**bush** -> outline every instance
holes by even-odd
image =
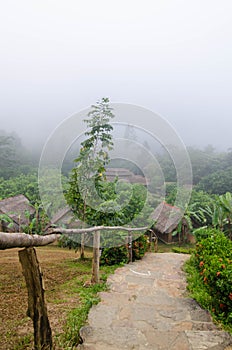
[[[101,256],[101,264],[104,265],[111,265],[123,263],[127,263],[129,262],[128,245],[124,245],[117,247],[105,248],[102,253]],[[147,250],[147,238],[145,235],[141,235],[140,237],[133,241],[132,248],[132,260],[134,261],[142,258]]]
[[[143,235],[140,236],[140,237],[133,241],[132,250],[132,259],[134,260],[132,261],[141,259],[144,255],[146,253],[148,244],[148,240],[147,236]]]
[[[211,303],[209,307],[214,315],[226,324],[232,324],[232,242],[226,238],[222,232],[214,229],[207,229],[204,234],[208,237],[202,239],[196,244],[196,248],[191,259],[191,264],[198,273],[199,279],[210,297]]]
[[[101,255],[101,259],[100,261],[101,265],[114,265],[122,263],[127,263],[128,261],[128,252],[126,246],[122,246],[118,247],[104,248],[102,253]]]

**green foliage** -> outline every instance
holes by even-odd
[[[87,288],[80,287],[78,291],[81,304],[79,308],[74,309],[69,313],[65,329],[65,340],[66,344],[72,348],[78,344],[81,340],[79,333],[81,327],[85,324],[89,311],[93,305],[99,304],[100,299],[97,294],[101,291],[106,290],[106,284],[104,283],[102,284],[97,284],[90,286]]]
[[[205,307],[209,308],[213,315],[227,325],[232,325],[232,241],[228,240],[223,233],[215,229],[208,229],[205,233],[206,238],[204,238],[197,243],[196,248],[190,260],[188,272],[191,273],[191,290],[194,290],[196,284],[200,284],[202,290],[200,293],[198,288],[197,291],[197,301],[201,303]]]
[[[35,213],[32,217],[29,211],[25,211],[25,215],[28,220],[28,223],[25,225],[21,225],[21,230],[23,230],[23,232],[30,234],[42,234],[44,231],[49,222],[49,219],[45,211],[44,210],[42,205],[35,203],[35,205],[33,206],[35,210]]]
[[[0,199],[2,199],[22,194],[26,196],[32,204],[33,204],[39,201],[38,179],[36,174],[30,174],[26,175],[22,174],[16,177],[13,177],[7,180],[0,178]]]
[[[174,247],[170,250],[172,250],[172,252],[182,254],[191,254],[193,252],[194,248],[186,247]]]
[[[142,235],[137,238],[137,239],[133,241],[132,246],[132,255],[133,261],[141,259],[143,257],[147,250],[148,244],[148,238],[146,235]],[[137,234],[138,236],[138,233]]]
[[[13,221],[8,215],[4,214],[0,214],[0,223],[4,223],[8,225],[5,225],[9,228],[13,227],[14,225]]]
[[[111,265],[123,263],[128,263],[128,251],[125,245],[123,245],[123,246],[107,248],[104,248],[103,252],[102,252],[100,261],[101,265]]]
[[[109,106],[109,101],[107,98],[103,98],[97,105],[92,106],[92,110],[89,112],[88,117],[85,121],[89,130],[84,134],[88,137],[81,143],[81,147],[79,155],[75,160],[77,166],[72,171],[70,181],[70,185],[66,195],[67,202],[71,207],[73,211],[78,217],[80,219],[85,222],[94,215],[95,210],[91,209],[98,206],[100,192],[104,177],[105,167],[109,162],[109,157],[108,152],[113,146],[111,132],[113,128],[110,124],[110,119],[114,117],[112,110]]]
[[[100,300],[98,293],[102,291],[108,290],[108,286],[106,282],[108,276],[114,272],[118,265],[110,266],[105,266],[101,268],[101,283],[92,285],[91,284],[87,287],[84,286],[84,282],[86,282],[86,278],[91,277],[91,275],[87,276],[86,273],[87,271],[91,271],[91,261],[86,260],[73,263],[71,263],[73,267],[76,271],[77,267],[80,275],[77,277],[72,281],[66,283],[65,288],[69,287],[70,293],[78,295],[79,300],[79,304],[78,308],[73,309],[69,312],[64,330],[64,334],[59,338],[60,347],[64,349],[71,349],[75,348],[81,341],[79,333],[80,330],[86,323],[89,311],[93,305],[97,305]],[[80,278],[81,273],[82,274],[85,274],[85,278]]]
[[[88,138],[82,142],[80,152],[78,157],[75,161],[77,165],[72,171],[68,190],[66,194],[67,203],[70,205],[74,213],[81,220],[91,226],[101,225],[116,226],[129,224],[134,226],[147,226],[149,216],[153,210],[147,198],[147,191],[144,185],[123,183],[116,179],[111,183],[107,182],[104,175],[105,171],[105,167],[109,162],[109,157],[108,152],[113,146],[111,133],[112,129],[110,121],[113,116],[108,99],[104,99],[95,106],[92,106],[92,109],[88,115],[88,119],[85,120],[89,129],[85,134]],[[118,246],[121,242],[123,233],[110,231],[101,233],[101,238],[104,246]],[[111,248],[112,264],[118,261],[119,252],[121,249],[121,256],[120,261],[124,261],[123,248]],[[67,244],[71,244],[68,240]]]
[[[0,178],[9,179],[9,178],[18,176],[22,173],[27,174],[29,170],[30,172],[32,167],[32,163],[28,156],[27,152],[22,146],[20,138],[14,133],[9,134],[0,129]]]
[[[198,184],[201,180],[203,178],[206,176],[215,172],[222,166],[222,156],[214,151],[213,146],[209,146],[203,150],[192,148],[194,147],[188,147],[188,151],[190,158],[192,166],[193,176],[193,183],[194,185]]]
[[[60,190],[58,184],[61,180],[62,190],[65,194],[68,188],[68,178],[60,174],[60,170],[54,167],[50,168],[44,168],[40,171],[39,178],[40,193],[41,199],[43,203],[44,208],[50,217],[53,217],[59,210],[63,208],[66,203],[65,202],[62,195],[60,195]]]
[[[227,192],[232,192],[232,167],[230,167],[224,170],[219,170],[211,174],[207,175],[201,179],[196,188],[196,189],[201,190],[202,190],[211,194],[217,194],[219,195],[224,194]]]
[[[104,248],[104,249],[101,255],[101,264],[104,265],[124,264],[129,262],[129,254],[128,250],[129,248],[128,244],[126,245],[119,246],[108,248]],[[135,239],[132,243],[132,259],[133,261],[141,259],[144,255],[147,250],[147,236],[143,235],[142,235]],[[140,235],[137,232],[136,236]]]
[[[227,192],[226,194],[218,196],[215,195],[211,205],[211,206],[207,205],[206,207],[202,209],[204,213],[207,218],[207,223],[212,226],[219,229],[225,233],[228,237],[232,238],[232,197],[231,193]]]
[[[164,178],[166,182],[176,182],[177,178],[176,177],[176,169],[173,161],[171,157],[168,152],[164,152],[162,153],[157,155],[158,162],[161,168],[164,175]]]

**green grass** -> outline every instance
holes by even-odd
[[[33,336],[33,334],[28,334],[30,335],[26,335],[20,339],[16,345],[14,346],[13,350],[22,350],[29,349],[30,346],[32,342]]]
[[[68,264],[70,269],[75,269],[78,273],[77,277],[73,278],[59,287],[65,290],[69,290],[70,296],[74,296],[75,295],[79,302],[79,307],[75,308],[68,312],[66,324],[64,329],[64,333],[55,337],[55,342],[60,348],[68,350],[75,348],[79,344],[81,340],[79,333],[80,329],[85,325],[88,317],[88,314],[92,306],[98,304],[100,300],[98,293],[107,290],[108,288],[106,281],[108,276],[113,273],[118,266],[102,266],[100,269],[100,278],[101,280],[99,284],[91,285],[84,287],[83,284],[87,281],[91,281],[91,263],[92,259],[84,259],[86,260],[68,261],[64,264]]]
[[[172,250],[172,252],[176,253],[187,254],[191,254],[193,252],[194,248],[190,247],[173,247]]]
[[[159,242],[158,245],[158,253],[172,252],[179,253],[183,253],[190,254],[195,247],[195,244],[186,243],[182,243],[180,246],[178,243],[169,244],[165,244],[161,242]]]

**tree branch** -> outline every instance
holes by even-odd
[[[51,234],[43,236],[41,235],[31,235],[23,233],[10,233],[0,232],[0,250],[8,249],[13,248],[29,247],[36,246],[44,246],[50,244],[54,242],[58,239],[60,235],[58,234]]]
[[[85,228],[79,229],[65,229],[61,227],[51,228],[46,232],[49,234],[53,233],[72,234],[76,234],[89,233],[97,231],[108,230],[120,230],[130,232],[142,231],[149,230],[149,227],[133,228],[122,226],[96,226],[94,227]]]

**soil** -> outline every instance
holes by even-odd
[[[26,316],[27,308],[27,292],[24,278],[18,256],[19,249],[10,249],[5,251],[0,251],[0,349],[7,350],[33,349],[33,331],[32,320]],[[54,246],[47,246],[45,247],[36,248],[37,256],[42,269],[45,286],[49,318],[52,330],[54,335],[62,333],[66,318],[67,312],[78,305],[78,298],[70,297],[67,290],[61,287],[64,283],[71,279],[76,275],[76,271],[68,266],[65,262],[78,258],[73,250],[62,249]]]

